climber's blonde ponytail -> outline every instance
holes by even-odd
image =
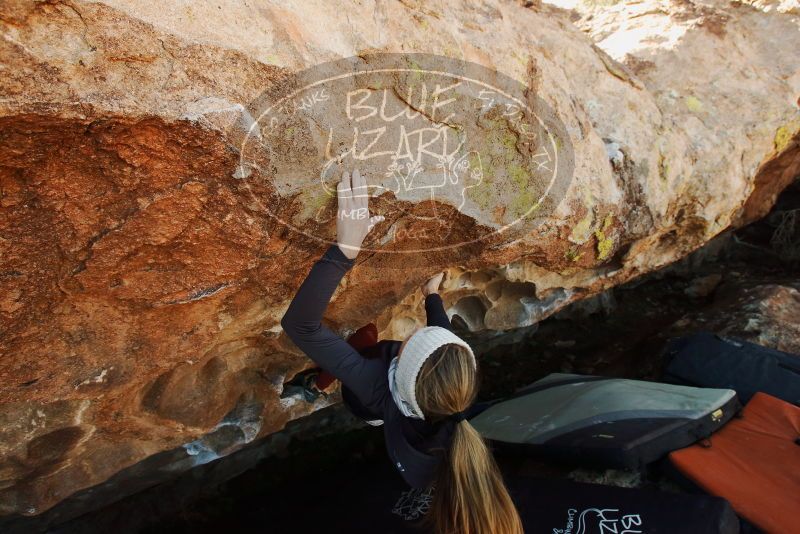
[[[437,474],[431,507],[425,517],[423,524],[437,534],[523,534],[521,520],[506,488],[497,465],[483,438],[465,419],[456,424],[450,449],[445,452],[445,460],[441,463]],[[427,359],[421,370],[416,383],[417,400],[427,419],[435,420],[466,409],[473,403],[477,393],[477,371],[473,365],[471,356],[459,345],[449,344],[441,347]]]

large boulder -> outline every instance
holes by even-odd
[[[509,172],[464,204],[446,199],[380,197],[377,208],[396,202],[392,218],[374,230],[374,253],[364,254],[338,291],[327,315],[333,326],[346,330],[375,319],[383,338],[399,339],[424,318],[417,286],[438,269],[450,272],[442,293],[449,311],[471,330],[502,330],[533,324],[568,304],[681,258],[731,225],[742,225],[765,213],[800,168],[798,97],[800,86],[800,32],[794,10],[765,3],[646,2],[601,9],[584,3],[572,10],[494,0],[445,3],[436,8],[415,1],[348,3],[308,0],[251,6],[237,1],[167,4],[150,0],[39,2],[5,1],[1,24],[0,138],[0,514],[35,514],[157,452],[185,446],[189,465],[213,458],[325,405],[280,398],[283,383],[310,363],[281,333],[279,321],[297,286],[327,245],[296,230],[311,229],[315,209],[331,203],[277,185],[280,177],[269,169],[242,168],[240,146],[253,104],[267,88],[279,86],[291,73],[343,57],[377,57],[382,53],[429,53],[477,64],[528,85],[566,128],[574,157],[574,172],[562,197],[534,224],[496,233],[525,191],[513,189],[518,173]],[[410,251],[412,236],[396,231],[405,214],[423,219],[433,206],[449,215],[454,236],[470,245],[437,251],[380,254],[380,248]],[[518,136],[505,127],[484,133],[522,153]],[[307,145],[297,139],[270,148],[283,154],[303,153]],[[332,238],[335,225],[313,226],[314,235]]]

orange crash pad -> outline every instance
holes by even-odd
[[[727,499],[738,514],[767,533],[800,534],[800,523],[798,513],[800,509],[800,407],[763,393],[756,393],[744,409],[741,418],[735,418],[711,437],[711,446],[696,445],[673,452],[669,456],[672,463],[682,474],[707,492]]]

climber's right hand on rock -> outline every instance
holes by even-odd
[[[434,293],[438,293],[439,287],[444,277],[444,271],[432,277],[422,285],[422,292],[424,296]]]
[[[380,215],[370,217],[369,213],[368,200],[368,191],[366,181],[356,168],[352,174],[352,180],[350,173],[344,171],[342,179],[337,186],[338,205],[337,214],[337,245],[347,258],[353,259],[358,255],[362,242],[372,227],[385,219]]]

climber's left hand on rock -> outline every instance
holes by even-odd
[[[362,242],[372,227],[385,219],[380,215],[370,217],[368,203],[368,189],[365,179],[356,168],[352,174],[344,171],[342,179],[337,186],[338,205],[337,216],[337,244],[345,256],[350,259],[354,259],[359,253]]]
[[[422,286],[422,292],[424,296],[434,293],[438,293],[439,287],[444,277],[445,273],[443,272],[432,277],[425,282]]]

